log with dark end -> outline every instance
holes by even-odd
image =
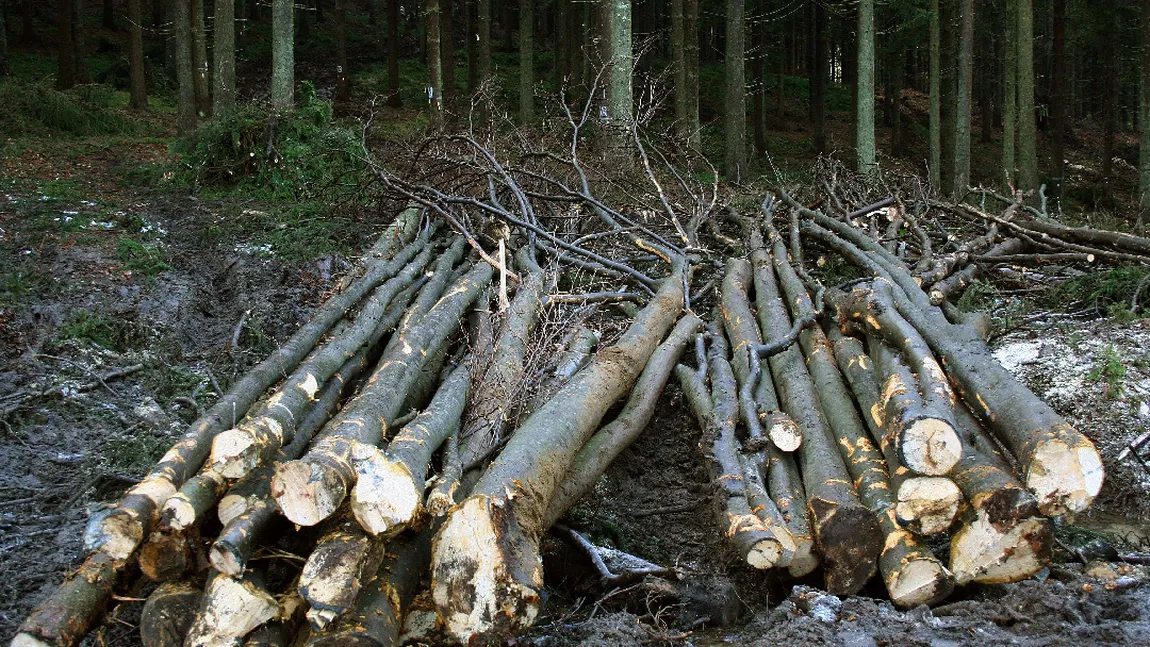
[[[204,588],[188,582],[167,582],[158,586],[148,598],[143,607],[140,620],[140,636],[144,647],[182,647],[186,633],[192,624],[200,604]]]
[[[156,582],[169,582],[177,580],[194,567],[197,559],[195,543],[198,539],[198,532],[194,529],[186,531],[178,531],[162,528],[153,532],[146,543],[141,546],[138,557],[139,567],[146,577]]]

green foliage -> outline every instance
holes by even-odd
[[[0,79],[0,102],[5,108],[0,114],[0,136],[13,137],[33,135],[81,137],[134,132],[136,126],[116,110],[117,96],[111,87],[98,84],[79,85],[68,91],[56,91],[48,81],[25,82],[14,79]]]
[[[85,309],[79,309],[74,311],[68,323],[61,327],[59,337],[63,339],[95,344],[113,350],[119,349],[123,340],[122,330],[113,320],[93,313]]]
[[[1127,369],[1122,360],[1121,356],[1113,345],[1108,345],[1103,352],[1099,362],[1087,373],[1087,379],[1094,382],[1104,382],[1107,388],[1106,390],[1108,398],[1115,399],[1121,396],[1123,387],[1123,381],[1127,373]]]
[[[1094,307],[1100,312],[1104,312],[1123,321],[1129,321],[1141,316],[1144,311],[1142,304],[1144,295],[1150,286],[1150,268],[1138,266],[1123,266],[1082,275],[1075,277],[1051,291],[1050,301],[1052,305],[1075,302]]]
[[[103,441],[100,446],[100,453],[114,471],[132,474],[143,473],[155,463],[171,445],[171,440],[145,432],[130,436],[113,436]]]
[[[243,104],[232,117],[207,123],[198,131],[194,140],[184,140],[174,147],[184,160],[186,173],[177,179],[199,186],[236,188],[251,196],[273,199],[295,199],[314,196],[354,176],[363,168],[354,156],[360,142],[357,133],[351,128],[332,122],[332,105],[317,98],[314,87],[306,82],[301,85],[298,110],[277,118],[265,105]]]
[[[163,251],[160,246],[153,244],[143,244],[131,238],[120,238],[117,247],[117,257],[126,270],[148,277],[153,277],[172,268],[163,258]]]
[[[974,280],[967,288],[955,304],[963,312],[993,311],[998,295],[998,291],[993,284],[983,280]]]

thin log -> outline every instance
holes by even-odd
[[[356,477],[352,457],[356,447],[378,445],[390,424],[395,420],[427,354],[435,352],[458,326],[466,310],[482,291],[493,275],[491,265],[478,263],[415,324],[399,331],[388,344],[396,351],[391,354],[385,353],[383,359],[357,398],[322,431],[304,457],[281,465],[273,478],[272,494],[284,515],[298,525],[313,525],[331,515],[343,501]]]
[[[900,607],[909,608],[922,604],[932,605],[946,598],[953,591],[954,579],[928,547],[922,545],[897,521],[896,504],[884,458],[862,425],[848,395],[838,393],[840,401],[836,409],[852,422],[840,424],[836,432],[840,438],[840,446],[861,498],[877,517],[885,539],[878,565],[891,600]],[[877,397],[868,368],[871,362],[860,340],[842,335],[837,329],[832,328],[826,334],[838,366],[853,389],[855,381],[863,382],[863,392],[871,394],[859,399],[865,420],[867,414],[863,400],[872,400]],[[825,405],[830,398],[830,391],[819,390]],[[877,425],[868,425],[872,435]]]
[[[448,437],[457,433],[471,383],[471,375],[465,362],[449,373],[426,409],[400,431],[388,444],[386,452],[374,447],[360,447],[361,455],[356,462],[357,480],[351,492],[350,507],[362,527],[373,535],[393,535],[408,526],[422,512],[426,473],[432,454]]]
[[[677,272],[665,279],[655,296],[614,346],[603,349],[551,399],[537,410],[519,427],[476,486],[474,492],[451,512],[435,539],[432,564],[432,592],[448,632],[464,643],[474,638],[483,641],[510,635],[533,623],[538,613],[543,583],[539,547],[547,507],[578,451],[593,433],[609,407],[631,388],[653,351],[677,318],[684,301],[683,276]]]
[[[818,397],[799,348],[791,347],[768,359],[782,408],[798,423],[803,433],[803,443],[797,453],[817,548],[824,565],[824,577],[827,590],[837,595],[857,593],[874,572],[883,538],[873,514],[861,504],[819,404]],[[769,344],[774,335],[789,328],[790,318],[774,276],[781,270],[790,268],[785,250],[776,235],[771,256],[774,266],[762,269],[763,280],[756,283],[762,326]]]
[[[562,483],[551,500],[544,523],[547,527],[552,526],[568,509],[593,488],[598,479],[621,452],[632,444],[645,429],[653,416],[661,395],[680,354],[702,326],[701,320],[691,312],[682,317],[668,336],[652,354],[623,408],[613,421],[599,429],[579,451]]]
[[[188,427],[183,438],[171,448],[145,478],[126,492],[113,513],[103,518],[100,532],[94,533],[88,549],[103,551],[115,560],[127,560],[151,530],[165,501],[199,470],[208,457],[215,437],[235,424],[268,388],[294,369],[325,333],[371,290],[407,265],[390,258],[397,248],[396,242],[410,240],[418,225],[417,215],[408,211],[402,213],[383,235],[362,277],[353,282],[341,293],[325,301],[308,322],[277,350],[250,371],[201,418]]]
[[[932,284],[929,291],[930,302],[935,305],[940,305],[945,301],[959,294],[972,284],[982,273],[983,264],[990,262],[1008,262],[1004,257],[1015,254],[1023,248],[1023,241],[1018,238],[1008,238],[978,257],[971,256],[966,259],[979,261],[966,264],[952,273]]]
[[[90,555],[75,573],[70,575],[55,591],[51,597],[40,605],[21,625],[19,631],[12,641],[12,647],[43,647],[49,645],[67,647],[77,646],[91,628],[95,626],[103,616],[111,598],[118,574],[124,567],[102,552],[97,552]]]

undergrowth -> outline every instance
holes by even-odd
[[[1063,304],[1070,302],[1082,304],[1121,322],[1131,321],[1145,314],[1145,301],[1150,298],[1150,268],[1138,266],[1124,266],[1085,274],[1075,277],[1053,289],[1049,300],[1052,305]]]
[[[5,108],[0,113],[0,137],[20,137],[32,135],[85,137],[99,135],[134,133],[137,125],[123,116],[116,108],[117,99],[113,87],[100,84],[79,85],[67,91],[58,91],[47,81],[27,82],[14,79],[0,79],[0,104]]]

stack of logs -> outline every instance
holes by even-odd
[[[98,623],[138,570],[156,583],[142,609],[141,632],[145,645],[393,645],[399,642],[404,618],[430,572],[430,591],[441,633],[464,644],[496,642],[530,627],[539,615],[544,586],[540,540],[645,428],[673,372],[703,432],[700,447],[713,484],[717,534],[753,569],[774,569],[797,578],[821,568],[828,592],[856,594],[877,571],[895,605],[937,604],[959,583],[1013,581],[1032,576],[1051,558],[1052,518],[1082,512],[1099,492],[1104,470],[1094,446],[994,361],[979,322],[945,301],[990,243],[914,265],[856,225],[857,213],[834,218],[785,198],[791,208],[789,245],[774,227],[774,200],[763,202],[762,219],[743,217],[748,253],[726,260],[713,318],[704,321],[690,309],[691,257],[679,256],[617,340],[593,353],[576,348],[534,400],[517,399],[551,280],[524,243],[512,260],[466,257],[470,236],[437,236],[416,208],[403,212],[368,255],[360,272],[285,344],[236,383],[117,505],[95,516],[86,535],[91,555],[25,623],[12,645],[75,645]],[[803,267],[802,242],[838,255],[859,269],[860,280],[825,288]],[[920,538],[950,533],[949,563],[937,558]],[[683,350],[693,348],[695,368],[679,363]],[[592,335],[572,335],[572,345],[595,343]],[[510,276],[518,283],[511,300],[502,287]],[[625,399],[613,420],[603,418]]]

